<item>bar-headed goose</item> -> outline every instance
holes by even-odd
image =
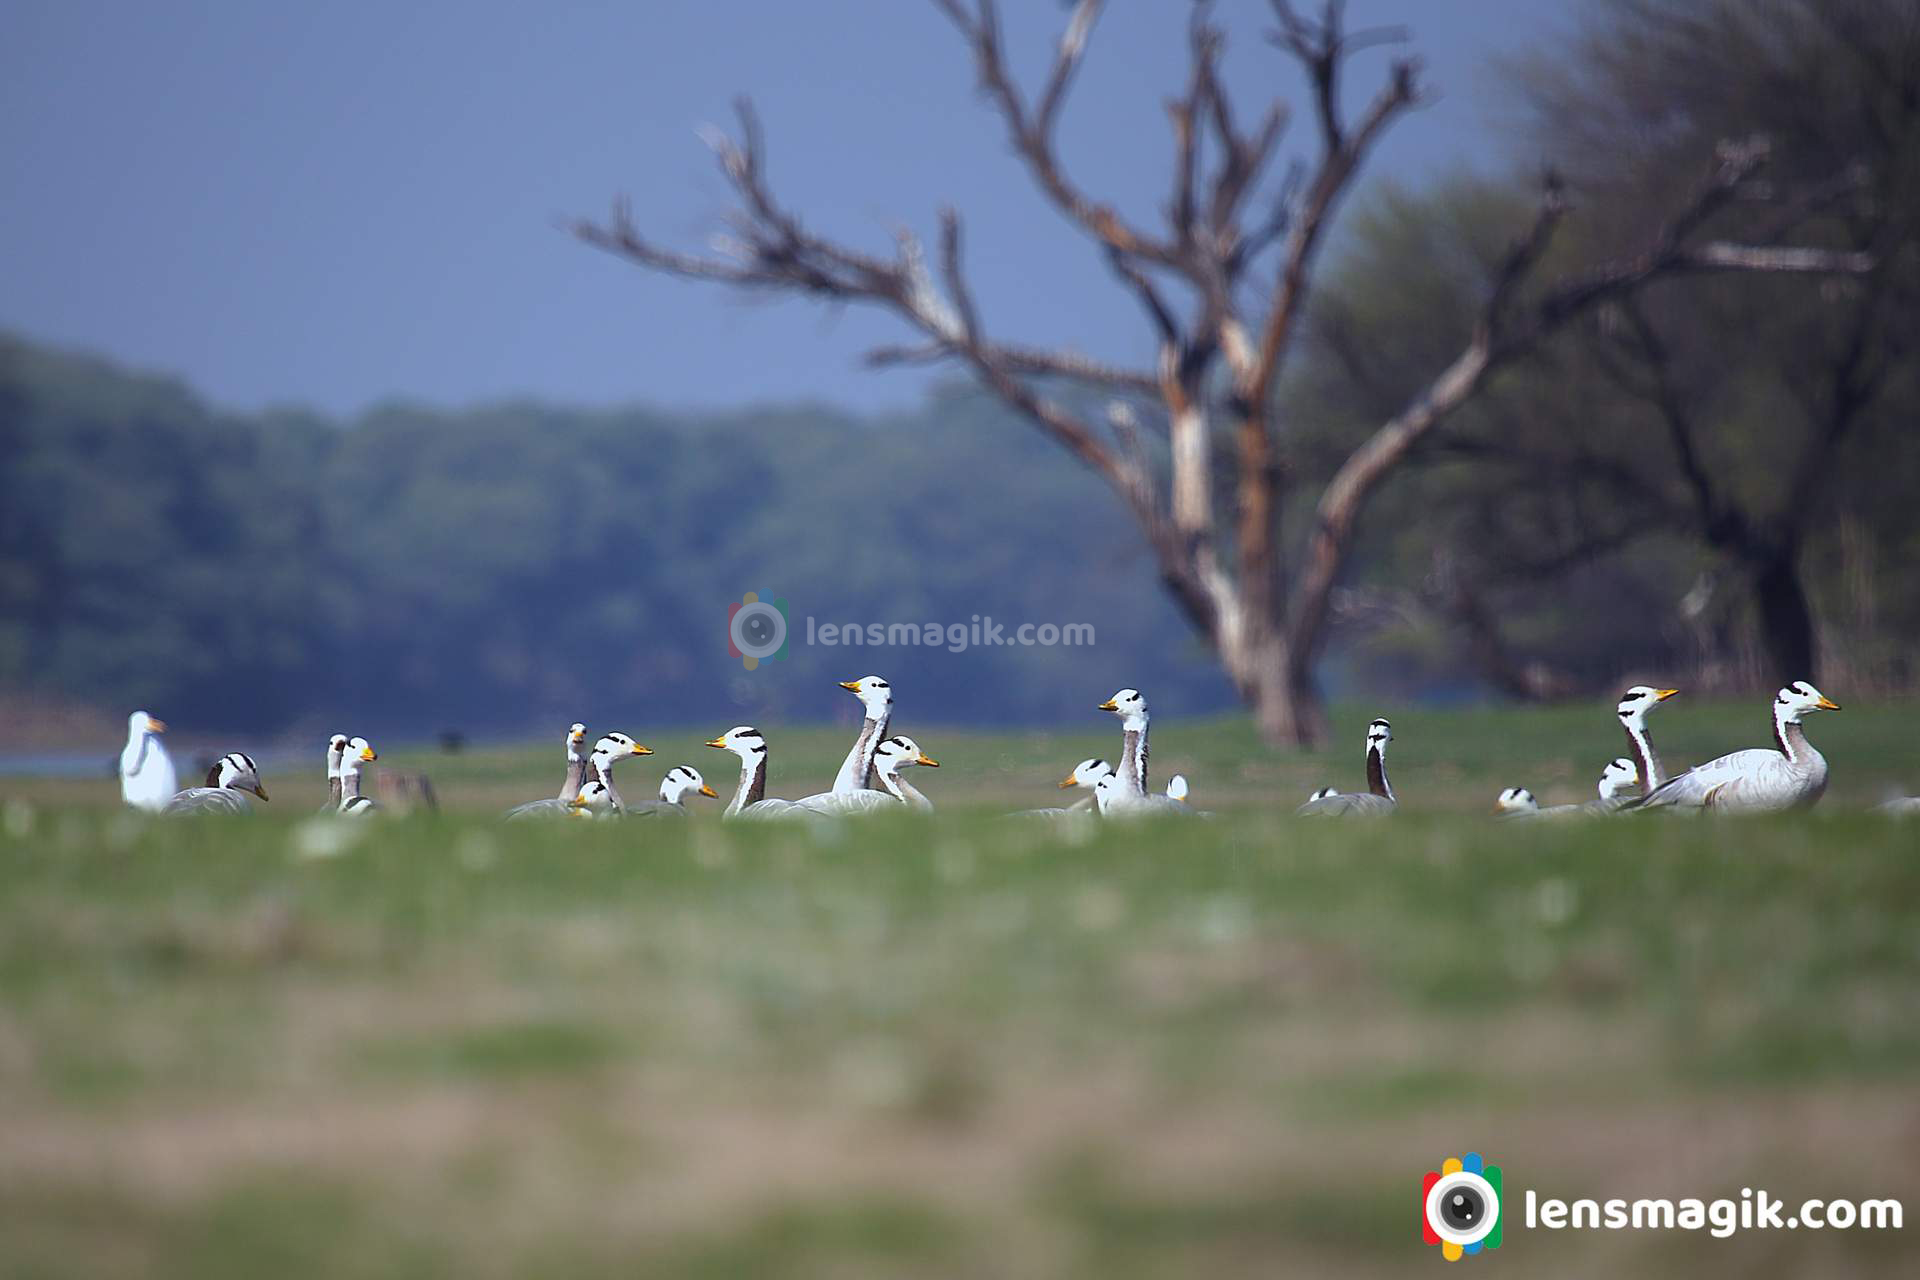
[[[1080,762],[1057,786],[1059,790],[1082,789],[1090,793],[1065,807],[1039,808],[1012,813],[1006,816],[1057,819],[1067,815],[1082,815],[1094,809],[1097,801],[1091,793],[1100,780],[1115,773],[1113,766],[1101,758],[1090,758]]]
[[[1837,711],[1841,708],[1804,680],[1778,690],[1772,709],[1776,747],[1769,749],[1749,749],[1728,754],[1677,775],[1645,797],[1636,808],[1752,813],[1775,812],[1815,804],[1823,793],[1829,780],[1826,759],[1809,743],[1802,725],[1803,716],[1820,711]]]
[[[741,760],[741,772],[734,796],[722,815],[728,819],[762,819],[780,816],[793,808],[793,802],[766,796],[769,751],[764,736],[753,726],[740,725],[707,742],[708,747],[732,751]]]
[[[595,819],[620,818],[626,816],[624,811],[614,805],[611,788],[605,783],[596,779],[584,783],[572,800],[566,802],[564,812],[567,817]]]
[[[584,781],[587,764],[585,749],[586,726],[576,721],[567,731],[564,740],[566,766],[562,784],[557,797],[527,802],[508,810],[505,815],[507,820],[523,820],[542,817],[558,817],[566,814],[570,804],[579,794]]]
[[[129,736],[120,758],[119,769],[124,803],[130,806],[153,812],[163,811],[179,791],[176,770],[167,751],[157,736],[165,731],[164,723],[143,710],[131,714],[128,720]]]
[[[175,795],[162,812],[168,816],[217,815],[246,815],[252,812],[252,796],[264,801],[269,799],[253,759],[243,753],[233,752],[224,756],[210,768],[203,786],[184,790]]]
[[[349,816],[371,816],[377,809],[376,801],[362,793],[360,777],[362,764],[370,764],[379,758],[365,737],[356,736],[349,739],[342,753],[340,769],[341,794],[339,813]]]
[[[1598,798],[1581,804],[1567,804],[1542,807],[1527,788],[1510,788],[1501,792],[1495,803],[1495,811],[1498,816],[1511,819],[1598,817],[1620,812],[1632,800],[1627,792],[1636,785],[1638,766],[1634,760],[1623,757],[1611,761],[1605,768],[1597,785]]]
[[[841,687],[855,694],[863,704],[864,714],[860,731],[853,746],[835,777],[831,793],[845,794],[869,791],[881,795],[880,786],[875,776],[874,759],[879,744],[886,738],[891,715],[893,692],[888,681],[876,675],[868,675],[854,681],[839,681]]]
[[[1495,816],[1504,819],[1527,819],[1539,817],[1543,812],[1532,792],[1525,787],[1510,787],[1502,790],[1496,798],[1494,809]],[[1575,806],[1559,806],[1570,809]]]
[[[1667,780],[1658,755],[1653,746],[1646,725],[1646,717],[1650,710],[1679,693],[1677,689],[1658,689],[1644,685],[1635,685],[1626,690],[1617,706],[1617,714],[1629,741],[1631,754],[1637,762],[1637,776],[1642,796],[1649,795]]]
[[[931,812],[933,803],[901,776],[901,769],[913,766],[938,767],[938,762],[925,754],[914,740],[905,736],[893,736],[879,743],[874,754],[874,771],[884,790],[847,793],[834,792],[808,797],[794,804],[792,813],[820,816],[850,815],[901,811],[902,806],[913,811]]]
[[[663,777],[656,802],[628,810],[629,816],[686,816],[685,798],[691,794],[717,799],[717,793],[705,781],[698,771],[689,766],[681,765],[673,768]]]
[[[1145,699],[1137,689],[1123,688],[1096,708],[1114,714],[1121,719],[1123,731],[1122,749],[1115,776],[1119,780],[1113,793],[1119,796],[1146,797],[1147,791],[1149,752],[1148,733],[1150,717]]]
[[[605,785],[608,798],[615,811],[624,811],[625,806],[617,788],[613,774],[614,765],[627,757],[652,755],[651,749],[638,743],[628,735],[614,731],[598,739],[589,758],[589,763],[592,779]]]
[[[326,776],[328,799],[317,811],[321,815],[338,813],[342,798],[341,768],[343,756],[349,740],[347,735],[336,733],[329,738],[326,754]]]
[[[1366,767],[1369,789],[1367,793],[1353,794],[1337,793],[1323,798],[1311,799],[1296,810],[1296,814],[1304,816],[1383,816],[1394,813],[1397,803],[1386,773],[1385,760],[1386,748],[1392,737],[1389,721],[1381,717],[1369,723],[1366,739]]]

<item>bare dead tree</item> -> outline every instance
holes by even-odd
[[[1397,59],[1357,120],[1341,111],[1340,78],[1355,52],[1402,37],[1396,30],[1347,31],[1339,0],[1310,18],[1275,0],[1272,43],[1304,68],[1313,91],[1313,158],[1270,180],[1290,111],[1275,101],[1244,127],[1218,75],[1223,35],[1197,3],[1189,29],[1190,71],[1180,95],[1168,103],[1174,158],[1163,224],[1139,226],[1074,182],[1055,147],[1056,127],[1104,3],[1077,2],[1037,96],[1022,90],[1008,68],[993,0],[934,0],[971,48],[981,92],[1002,118],[1013,151],[1051,205],[1090,239],[1158,337],[1157,368],[1126,369],[1071,353],[999,341],[990,336],[965,276],[961,215],[943,208],[935,265],[910,231],[885,256],[840,244],[812,232],[770,192],[760,126],[748,101],[738,102],[739,137],[710,139],[737,200],[726,237],[712,254],[681,253],[642,237],[624,203],[605,222],[581,221],[572,228],[582,240],[644,267],[692,279],[883,306],[917,334],[916,343],[871,351],[867,362],[952,361],[1105,479],[1141,527],[1167,589],[1210,644],[1270,742],[1312,744],[1325,732],[1312,669],[1325,641],[1331,600],[1368,498],[1420,439],[1476,394],[1494,371],[1525,356],[1569,320],[1658,279],[1703,272],[1861,272],[1866,258],[1777,242],[1734,243],[1707,237],[1704,227],[1766,160],[1764,143],[1727,144],[1659,231],[1634,253],[1596,264],[1545,289],[1527,288],[1569,207],[1559,181],[1547,178],[1532,222],[1515,240],[1459,353],[1424,389],[1356,446],[1319,493],[1305,546],[1289,556],[1282,537],[1277,385],[1306,308],[1317,259],[1339,204],[1380,136],[1426,96],[1417,60]],[[1131,413],[1108,432],[1052,391],[1062,385],[1158,406],[1167,424],[1165,463],[1140,448]]]

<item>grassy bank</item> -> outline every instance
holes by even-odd
[[[1911,1275],[1911,1232],[1555,1233],[1518,1227],[1522,1189],[1558,1196],[1900,1197],[1920,1209],[1920,868],[1914,831],[1854,812],[1885,780],[1866,764],[1897,740],[1897,715],[1848,711],[1814,726],[1835,764],[1837,790],[1815,814],[1759,823],[1628,820],[1574,827],[1503,827],[1476,814],[1501,784],[1573,799],[1616,743],[1591,714],[1396,715],[1395,773],[1410,812],[1392,823],[1342,827],[1276,817],[1318,780],[1357,785],[1359,745],[1305,762],[1253,753],[1243,724],[1155,725],[1155,770],[1186,769],[1218,821],[1105,830],[1075,841],[985,815],[1005,803],[1050,803],[1049,781],[1107,739],[917,735],[944,767],[925,781],[947,814],[819,832],[703,823],[504,827],[485,816],[497,803],[546,791],[550,749],[428,761],[453,813],[351,829],[308,821],[315,783],[271,778],[272,814],[251,822],[146,823],[74,794],[9,783],[0,866],[0,1275],[209,1276],[289,1274],[832,1276],[1432,1274],[1416,1218],[1420,1173],[1469,1148],[1503,1163],[1513,1224],[1491,1265],[1549,1274]],[[1753,708],[1678,708],[1655,732],[1674,761],[1765,739]],[[776,736],[774,777],[825,781],[842,735]]]

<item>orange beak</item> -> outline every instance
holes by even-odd
[[[939,767],[937,761],[931,758],[922,751],[917,758],[914,763],[921,766],[934,767]]]
[[[1097,709],[1107,711],[1118,711],[1117,703],[1111,698],[1098,705]]]
[[[1678,694],[1681,690],[1671,689],[1656,690],[1656,701],[1662,702]]]
[[[256,784],[252,791],[263,801],[269,801],[269,797],[265,789],[263,784]]]
[[[1822,696],[1816,705],[1821,709],[1825,710],[1838,711],[1842,709],[1840,705],[1823,696]]]
[[[717,748],[724,749],[728,746],[723,737],[717,737],[706,741],[705,745],[711,748]]]
[[[699,794],[711,798],[717,798],[717,794],[711,786],[703,784],[699,790]]]
[[[848,691],[858,693],[860,690],[860,685],[858,681],[843,681],[839,683],[842,688]]]

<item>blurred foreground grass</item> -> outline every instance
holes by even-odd
[[[1513,782],[1571,800],[1617,746],[1591,713],[1396,714],[1395,774],[1409,812],[1387,824],[1337,826],[1279,817],[1317,780],[1357,786],[1358,746],[1304,762],[1254,752],[1243,724],[1155,725],[1155,770],[1186,769],[1217,822],[1102,829],[1083,841],[987,816],[993,806],[1052,803],[1049,781],[1107,740],[939,735],[905,725],[946,767],[924,779],[943,815],[817,831],[717,823],[500,825],[484,812],[547,788],[545,751],[431,763],[457,814],[349,827],[309,819],[318,785],[270,778],[278,801],[253,822],[154,823],[26,783],[10,782],[0,853],[0,1273],[9,1276],[509,1275],[884,1276],[1414,1274],[1441,1264],[1418,1243],[1419,1174],[1474,1148],[1505,1165],[1512,1222],[1494,1265],[1534,1274],[1913,1275],[1912,1232],[1556,1233],[1518,1228],[1521,1189],[1559,1196],[1899,1197],[1920,1210],[1920,831],[1856,812],[1901,761],[1895,713],[1823,718],[1813,731],[1836,765],[1836,790],[1814,814],[1760,823],[1627,820],[1581,826],[1500,826],[1472,813]],[[1765,739],[1751,707],[1656,721],[1656,737],[1674,763]],[[830,773],[841,734],[776,736],[776,793]]]

